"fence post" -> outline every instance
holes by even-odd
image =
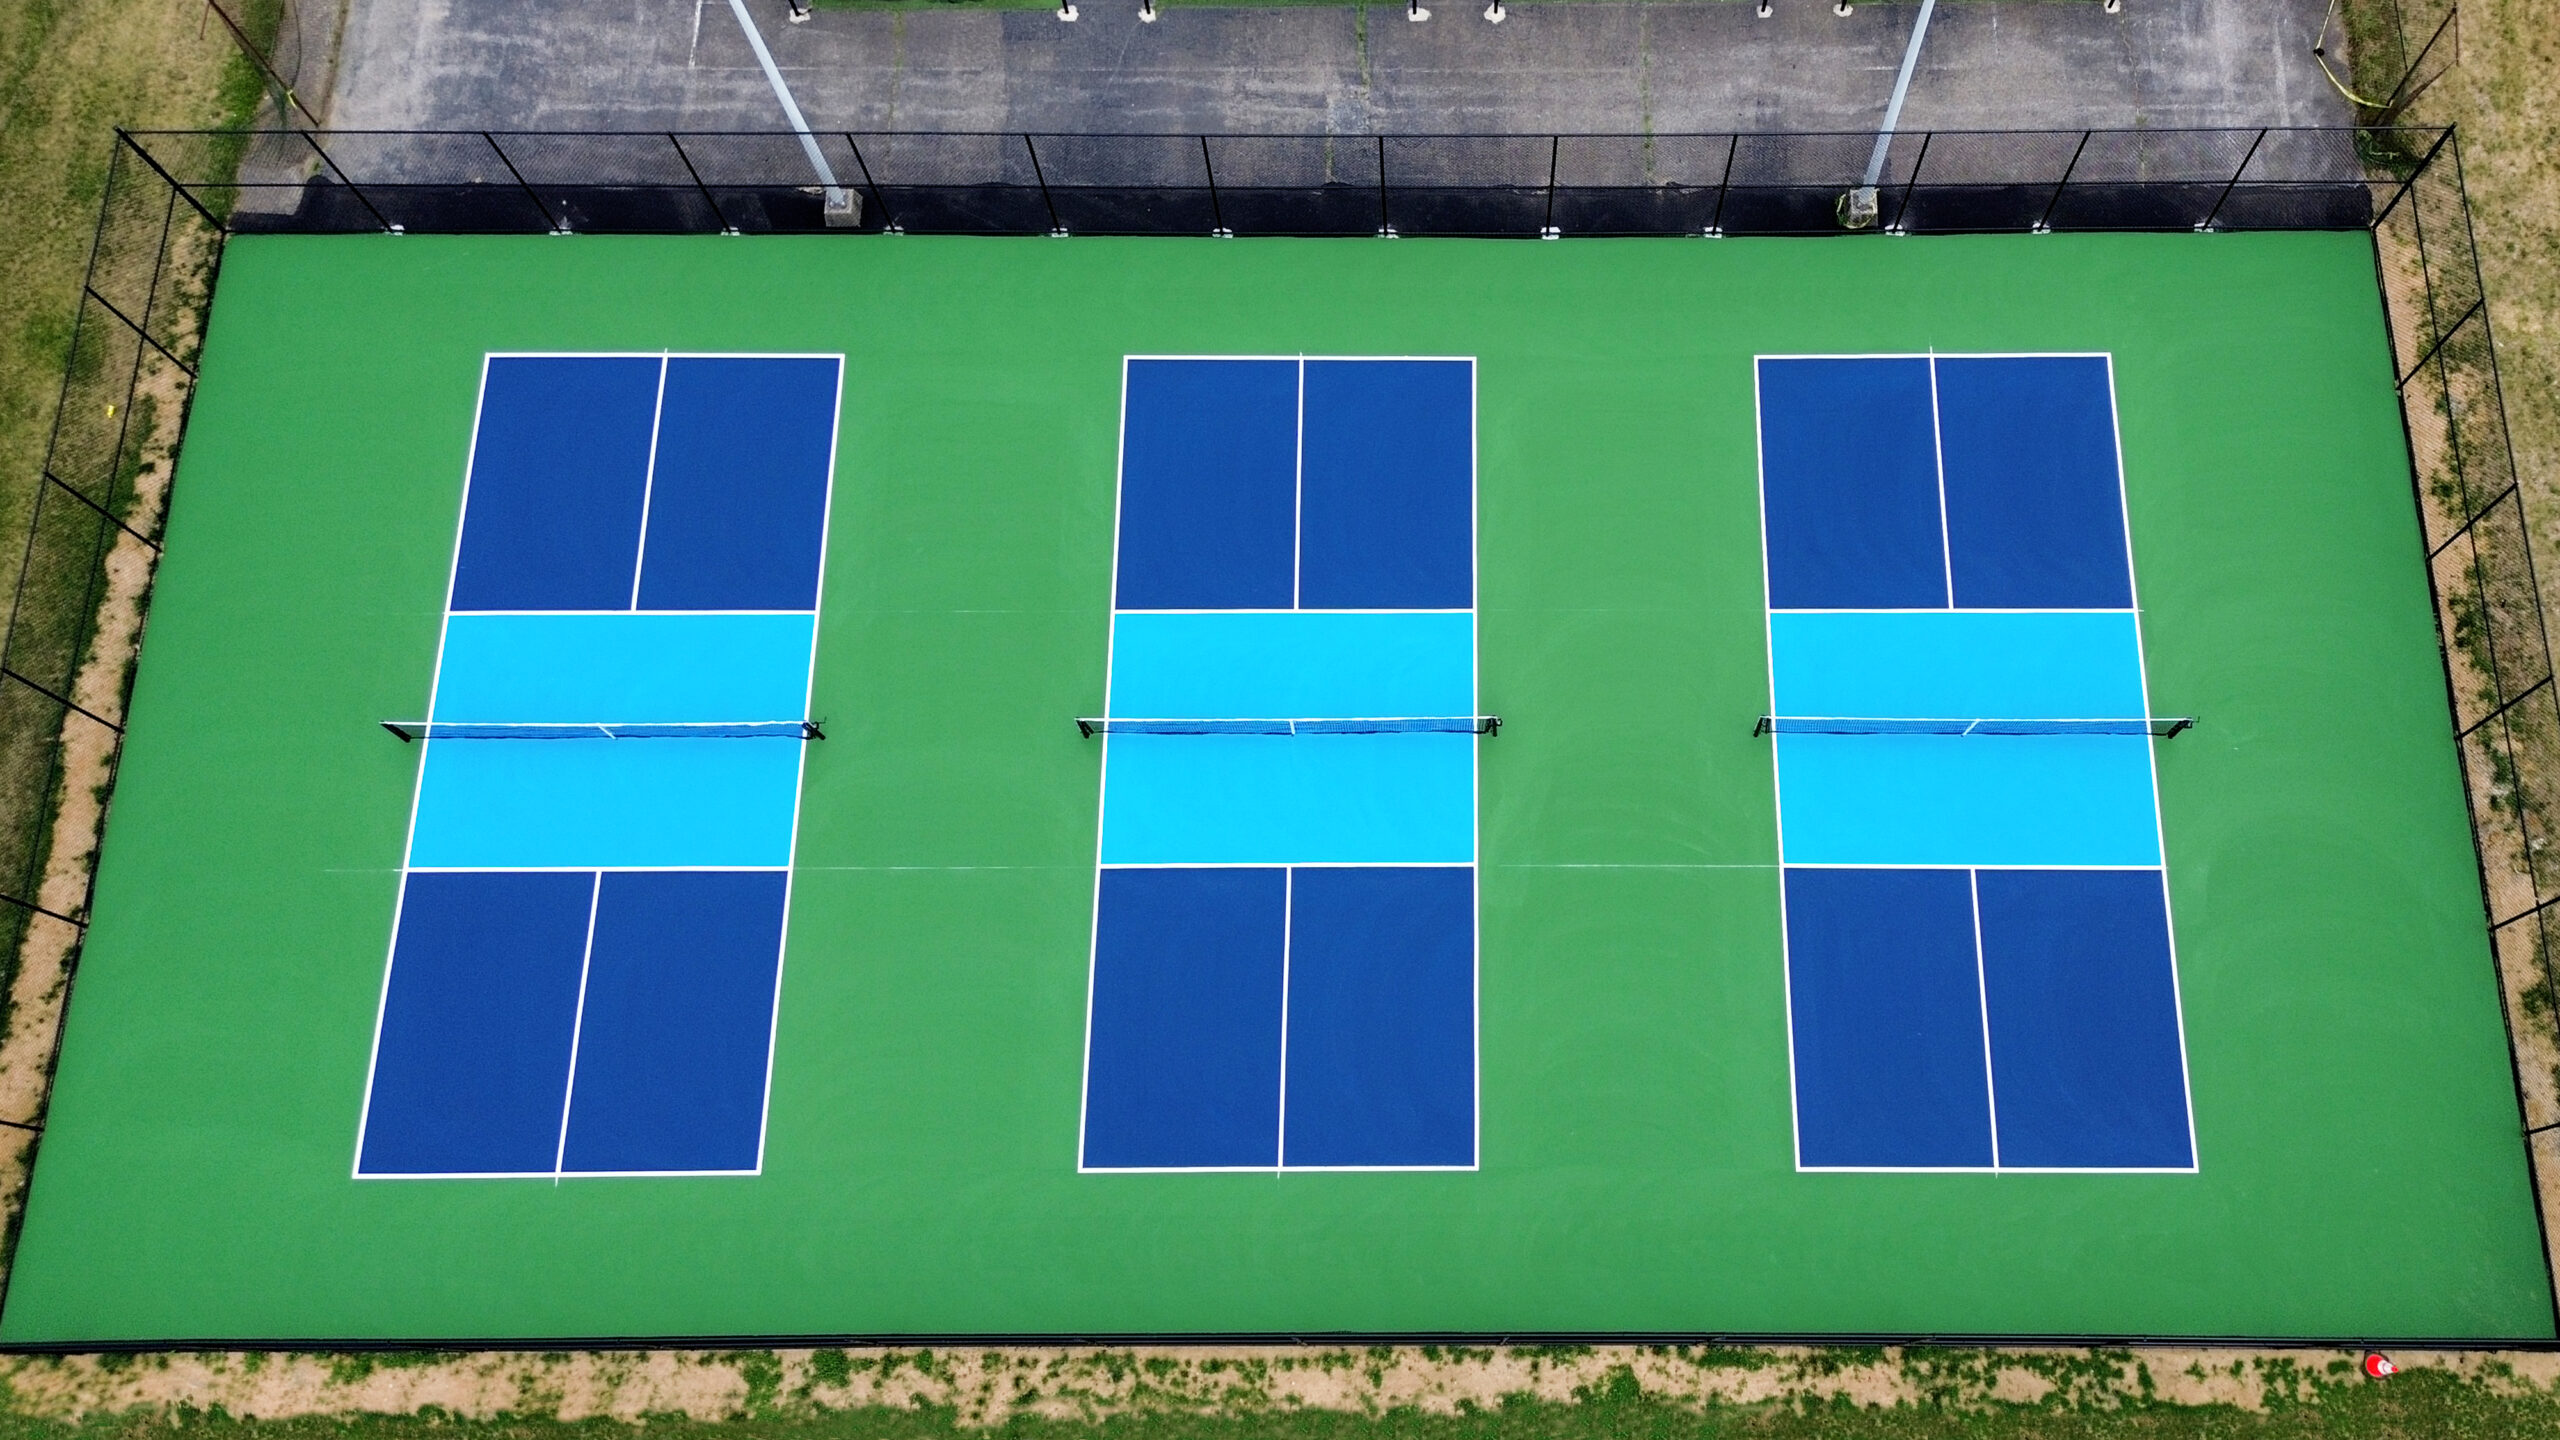
[[[1395,238],[1395,232],[1390,222],[1388,203],[1385,138],[1382,134],[1375,138],[1379,208],[1379,238]]]
[[[393,225],[349,177],[320,144],[314,132],[305,130],[296,132],[313,151],[334,176],[354,195],[387,233],[401,228]]]
[[[729,223],[715,196],[711,193],[674,132],[666,132],[666,138],[675,152],[722,229],[722,233],[737,233],[735,227]]]
[[[876,204],[882,216],[884,233],[893,234],[903,233],[903,227],[897,220],[880,187],[868,167],[867,162],[851,132],[845,132],[845,138]]]
[[[1045,175],[1029,132],[1021,135],[1031,159],[1035,176],[1051,221],[1050,236],[1065,237],[1068,232],[1059,220],[1049,188],[1045,180]]]
[[[183,199],[209,224],[213,225],[218,233],[230,234],[230,227],[219,220],[191,195],[184,185],[178,181],[153,157],[140,145],[131,132],[119,127],[115,131],[119,145],[131,150]]]
[[[2244,154],[2230,181],[2226,184],[2214,205],[2205,218],[2197,223],[2194,228],[2199,232],[2210,231],[2224,204],[2237,185],[2269,131],[2268,127],[2262,127],[2249,148]]]
[[[2076,167],[2092,137],[2093,131],[2085,129],[2041,216],[2032,228],[2031,233],[2050,233],[2052,217]]]
[[[1720,237],[1725,233],[1721,224],[1721,217],[1731,182],[1731,176],[1737,156],[1740,134],[1734,133],[1729,136],[1727,160],[1721,171],[1715,204],[1709,223],[1704,229],[1703,234],[1709,237]]]
[[[1887,233],[1900,234],[1908,233],[1908,214],[1930,143],[1934,138],[1934,131],[1923,132],[1923,140],[1911,174],[1906,183],[1902,204],[1898,209],[1893,223],[1887,227]]]
[[[1207,136],[1203,134],[1195,137],[1199,143],[1213,214],[1213,238],[1232,238],[1234,232],[1224,221],[1221,201],[1218,193]]]
[[[1541,239],[1555,239],[1561,237],[1561,233],[1554,223],[1554,217],[1560,148],[1560,135],[1551,135],[1550,165],[1545,210],[1545,217],[1541,230]]]
[[[496,141],[492,132],[477,132],[491,148],[542,216],[554,233],[566,233],[568,228],[563,220],[553,217],[551,212]]]
[[[2402,199],[2411,193],[2417,180],[2433,162],[2452,132],[2451,127],[2445,127],[2394,192],[2392,198],[2377,212],[2370,228],[2378,230]]]

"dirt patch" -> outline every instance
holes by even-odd
[[[1302,1409],[1373,1415],[1402,1408],[1443,1415],[1495,1409],[1520,1396],[1558,1403],[1647,1400],[1696,1408],[1770,1402],[1968,1408],[2035,1405],[2094,1411],[2157,1404],[2268,1410],[2366,1382],[2353,1352],[2155,1348],[2135,1351],[1663,1346],[1479,1348],[1426,1346],[1353,1349],[1254,1347],[1164,1348],[885,1349],[506,1355],[160,1355],[144,1357],[18,1357],[0,1362],[0,1378],[20,1413],[67,1421],[140,1411],[220,1410],[243,1419],[363,1414],[629,1420],[668,1414],[709,1421],[769,1414],[881,1407],[946,1410],[965,1426],[996,1426],[1015,1416],[1088,1421],[1143,1414],[1249,1414]],[[2404,1367],[2446,1370],[2499,1393],[2549,1394],[2560,1387],[2560,1356],[2446,1352],[2400,1357]]]

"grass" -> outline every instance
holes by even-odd
[[[27,0],[0,8],[0,538],[0,593],[18,594],[22,549],[72,348],[73,324],[118,126],[241,124],[253,117],[263,93],[259,78],[209,12],[190,4],[105,5],[69,0]],[[40,1116],[48,1077],[43,1074],[71,942],[67,927],[10,913],[0,934],[0,1115]],[[10,837],[12,884],[36,889],[42,903],[65,904],[39,881],[59,807],[93,815],[97,804],[82,789],[104,774],[82,769],[69,787],[51,781],[54,734],[45,719],[16,705],[0,769],[0,833]],[[29,586],[18,633],[61,644],[87,632],[94,591],[84,583]],[[12,1130],[0,1156],[0,1264],[14,1247],[29,1144],[24,1130]],[[230,9],[254,37],[272,35],[289,0],[230,0]],[[144,394],[134,413],[144,432],[172,444],[178,415]],[[22,1011],[21,960],[41,951],[28,978],[45,1002]],[[98,679],[120,689],[125,660],[117,653]],[[136,586],[126,585],[117,603],[138,619]],[[141,461],[138,454],[118,478],[127,496]]]
[[[2457,125],[2498,352],[2509,424],[2536,529],[2546,610],[2559,595],[2554,582],[2560,580],[2560,92],[2549,79],[2560,67],[2560,30],[2551,26],[2548,8],[2521,0],[2470,0],[2461,15],[2461,63],[2417,104],[2417,119]],[[2423,43],[2422,20],[2432,29],[2434,15],[2423,5],[2409,14],[2413,45]]]
[[[625,1409],[640,1394],[616,1390],[563,1405],[562,1381],[615,1364],[637,1371],[636,1357],[513,1357],[500,1363],[503,1385],[454,1384],[455,1367],[396,1375],[369,1370],[308,1387],[328,1356],[244,1357],[235,1363],[147,1356],[16,1363],[12,1386],[48,1391],[0,1404],[0,1440],[411,1440],[620,1440],[642,1432],[658,1440],[952,1440],[971,1435],[1017,1440],[1595,1440],[1682,1440],[1728,1437],[1893,1440],[2140,1437],[2144,1440],[2399,1440],[2475,1440],[2548,1435],[2560,1426],[2560,1394],[2490,1367],[2411,1371],[2376,1385],[2345,1366],[2262,1356],[2253,1363],[2260,1388],[2203,1404],[2160,1398],[2141,1363],[2111,1364],[2114,1386],[2061,1385],[2034,1399],[1998,1398],[1983,1384],[1945,1378],[1983,1372],[1967,1352],[1907,1352],[1882,1358],[1902,1383],[1885,1404],[1842,1390],[1808,1356],[1727,1350],[1714,1353],[1728,1377],[1761,1372],[1752,1399],[1665,1386],[1658,1355],[1592,1368],[1582,1383],[1381,1405],[1375,1392],[1311,1407],[1253,1398],[1188,1402],[1150,1384],[1175,1371],[1292,1369],[1333,1375],[1379,1363],[1371,1356],[1279,1352],[1218,1362],[1091,1354],[1084,1369],[1115,1372],[1112,1400],[1033,1386],[1033,1399],[990,1407],[964,1402],[936,1378],[958,1357],[914,1356],[904,1400],[876,1387],[859,1401],[776,1384],[824,1355],[660,1356],[659,1377],[719,1381],[720,1397],[681,1408]],[[63,1410],[46,1385],[53,1367],[79,1371],[100,1398],[90,1410]],[[2069,1357],[2009,1356],[2008,1375],[2087,1368]],[[1055,1375],[1056,1362],[1017,1352],[1015,1369]],[[271,1418],[248,1419],[219,1402],[221,1396],[261,1405]],[[388,1402],[384,1381],[443,1403]],[[587,1414],[610,1405],[625,1420]]]
[[[182,3],[104,5],[73,0],[17,0],[0,8],[0,536],[20,535],[38,476],[71,338],[71,327],[116,127],[188,127],[246,122],[263,94],[259,80],[218,24],[208,25],[200,7]],[[17,547],[0,544],[0,584],[14,580]],[[267,5],[263,19],[272,27],[277,6]]]

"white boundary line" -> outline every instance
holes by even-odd
[[[2178,1038],[2182,1094],[2187,1108],[2190,1174],[2200,1168],[2179,970],[2175,920],[2169,883],[2165,823],[2157,777],[2159,741],[2153,739],[2145,745],[2153,796],[2165,929],[2168,940],[2173,1012]],[[2149,712],[2150,696],[2136,566],[2134,562],[2131,514],[2112,361],[2108,354],[2105,365],[2109,411],[2119,486],[2119,505],[2123,524],[2129,600],[2133,602],[2137,648],[2137,660],[2144,710]]]
[[[1117,610],[1116,614],[1186,616],[1280,615],[1291,614],[1314,615],[1471,615],[1476,613],[1474,609],[1437,608],[1420,609],[1303,607],[1298,608],[1130,608]]]
[[[2130,607],[1953,607],[1968,615],[2112,615],[2133,613]],[[1785,615],[1879,615],[1902,614],[1938,615],[1948,613],[1949,607],[1943,607],[1774,608],[1770,613]]]
[[[679,866],[657,865],[489,866],[450,866],[421,865],[406,867],[409,874],[496,873],[518,874],[523,873],[774,873],[788,870],[790,866],[772,865],[695,865]]]
[[[1792,964],[1788,917],[1782,787],[1779,736],[1772,735],[1769,749],[1773,808],[1773,834],[1776,842],[1781,933],[1782,993],[1786,1007],[1783,1020],[1788,1068],[1792,1158],[1798,1171],[1803,1170],[1800,1105],[1798,1101],[1797,1065],[1793,1039]],[[1773,614],[1767,534],[1764,433],[1761,384],[1762,357],[1753,357],[1752,386],[1754,409],[1755,491],[1763,564],[1764,621],[1764,656],[1767,668],[1769,714],[1777,711]]]
[[[1782,973],[1786,978],[1791,1124],[1795,1131],[1796,1169],[1804,1173],[2194,1174],[2200,1170],[2174,922],[2167,873],[2167,846],[2157,776],[2158,738],[2144,737],[2151,780],[2158,865],[1853,864],[1840,862],[1787,862],[1784,851],[1782,787],[1777,745],[1772,744],[1772,790],[1778,806]],[[2095,871],[2151,871],[2160,875],[2169,940],[2173,1006],[2178,1033],[2182,1092],[2188,1123],[2190,1163],[2184,1167],[2061,1167],[1997,1165],[1996,1095],[1991,1098],[1995,1164],[1991,1167],[1809,1166],[1803,1163],[1794,1053],[1791,963],[1786,935],[1785,869],[1921,869]],[[1890,352],[1755,354],[1753,358],[1755,446],[1758,468],[1764,589],[1764,633],[1770,647],[1770,714],[1777,714],[1773,617],[1778,614],[1885,613],[2131,613],[2135,618],[2138,667],[2146,716],[2151,710],[2132,537],[2130,506],[2111,351],[1969,352],[1944,358],[1967,359],[2075,358],[2104,360],[2128,581],[2129,607],[2042,610],[2010,609],[1955,610],[1950,550],[1947,555],[1949,608],[1842,611],[1769,607],[1765,458],[1761,445],[1760,374],[1764,362],[1799,360],[1927,359],[1931,367],[1933,441],[1939,449],[1942,544],[1947,543],[1942,444],[1937,436],[1936,367],[1940,355],[1933,350],[1917,353]],[[1983,1008],[1986,1077],[1989,1082],[1990,1048],[1987,989],[1981,953],[1977,878],[1975,888],[1977,982]]]
[[[1474,737],[1470,769],[1472,832],[1471,918],[1470,1021],[1472,1127],[1468,1170],[1482,1169],[1482,1033],[1481,1029],[1483,873],[1482,759],[1486,737]],[[1483,715],[1481,644],[1483,625],[1483,580],[1480,559],[1480,366],[1472,356],[1467,362],[1470,385],[1470,490],[1471,712]]]
[[[1285,866],[1292,868],[1471,868],[1476,861],[1377,860],[1359,861],[1284,860],[1273,859],[1235,859],[1189,862],[1105,862],[1099,867],[1106,870],[1161,870],[1184,869],[1269,868]]]
[[[563,359],[586,358],[655,359],[670,358],[762,360],[767,359],[844,361],[843,352],[700,351],[662,349],[657,351],[637,350],[494,350],[486,352],[486,359]]]
[[[1996,1077],[1992,1055],[1991,1026],[1988,1010],[1987,980],[1980,912],[1978,870],[1969,867],[1966,871],[1977,987],[1977,1012],[1980,1024],[1986,1085],[1986,1104],[1993,1170],[2000,1168],[1999,1135],[1997,1113]]]
[[[1481,1170],[1482,1092],[1481,992],[1482,988],[1481,759],[1483,736],[1471,736],[1471,859],[1464,861],[1290,861],[1106,862],[1101,858],[1107,800],[1110,733],[1103,733],[1101,743],[1093,917],[1089,933],[1084,1069],[1078,1114],[1077,1174],[1133,1174],[1475,1171]],[[1481,712],[1480,426],[1477,356],[1123,355],[1119,451],[1115,464],[1110,646],[1106,649],[1105,708],[1108,712],[1117,618],[1123,614],[1464,614],[1470,616],[1471,703]],[[1299,586],[1296,570],[1302,539],[1305,368],[1308,361],[1424,361],[1466,364],[1470,382],[1469,432],[1470,592],[1475,604],[1463,609],[1207,609],[1121,610],[1116,595],[1125,488],[1126,411],[1131,364],[1155,360],[1295,361],[1298,367],[1297,539],[1293,539],[1293,599]],[[1102,874],[1112,870],[1265,868],[1282,867],[1285,876],[1280,1119],[1274,1166],[1095,1167],[1085,1161],[1085,1121],[1090,1099],[1093,1002],[1098,966],[1099,902]],[[1477,872],[1471,887],[1471,1161],[1464,1165],[1293,1165],[1285,1164],[1286,1058],[1289,916],[1294,907],[1294,870],[1301,868],[1462,868]]]
[[[1307,366],[1306,358],[1301,355],[1296,366],[1296,391],[1293,477],[1292,611],[1299,609],[1303,590],[1304,433],[1305,429]]]
[[[418,866],[409,864],[431,738],[419,740],[418,767],[395,907],[357,1136],[353,1179],[438,1180],[514,1178],[661,1178],[695,1176],[756,1176],[762,1173],[778,1038],[784,960],[787,956],[794,864],[806,777],[807,743],[803,741],[795,787],[789,856],[783,866]],[[753,1169],[609,1171],[566,1171],[556,1162],[551,1172],[365,1172],[362,1157],[407,877],[419,873],[592,873],[598,876],[587,941],[590,950],[603,873],[771,873],[778,870],[786,876],[758,1130],[757,1161]],[[812,623],[803,712],[813,697],[820,614],[824,607],[825,577],[841,419],[845,357],[842,353],[661,351],[659,402],[661,409],[668,362],[675,358],[828,360],[837,371],[821,517],[815,602],[810,610],[634,611],[489,611],[464,614],[582,615],[809,615]],[[489,370],[493,360],[513,358],[649,358],[649,352],[490,352],[484,354],[480,390],[475,406],[434,671],[431,677],[427,714],[432,720],[446,635],[455,612],[452,605]],[[580,998],[573,1024],[570,1089],[564,1092],[559,1156],[564,1159],[568,1114],[573,1098],[576,1050],[583,1021],[586,962],[582,959]],[[657,415],[653,413],[650,470],[654,475]],[[648,505],[644,481],[643,546]],[[635,554],[635,603],[640,558]]]
[[[565,1150],[574,1098],[583,1023],[583,1010],[591,972],[593,945],[600,904],[602,871],[592,876],[590,907],[582,949],[581,968],[573,1018],[568,1069],[566,1074],[555,1148],[555,1163],[552,1172],[556,1184],[565,1167]]]
[[[1783,863],[1791,869],[1925,870],[2026,871],[2137,871],[2147,873],[2159,870],[2160,866],[2144,864],[2139,865],[2011,863],[1990,863],[1972,864],[1956,861],[1926,862],[1820,862],[1794,861]]]
[[[761,1175],[765,1161],[774,1073],[778,1062],[778,1040],[783,981],[787,965],[799,826],[805,807],[806,774],[809,744],[803,741],[795,777],[793,813],[784,870],[784,889],[773,984],[754,1174]],[[836,371],[818,545],[818,565],[813,588],[808,666],[804,686],[803,716],[809,715],[814,702],[814,682],[823,612],[838,450],[841,440],[841,416],[844,387],[845,356],[833,356]]]
[[[1282,948],[1277,1113],[1275,1136],[1274,1169],[1279,1172],[1288,1169],[1286,1143],[1288,1079],[1288,1037],[1291,964],[1294,935],[1294,885],[1295,867],[1284,867],[1283,944]]]
[[[644,471],[643,504],[633,566],[629,611],[638,612],[649,530],[649,522],[654,490],[654,474],[663,422],[663,403],[671,366],[671,358],[662,354],[651,431],[648,455]]]
[[[1086,1119],[1090,1102],[1091,1050],[1098,969],[1099,912],[1103,874],[1108,867],[1103,863],[1110,735],[1103,733],[1097,767],[1097,801],[1094,886],[1088,949],[1088,979],[1082,1076],[1077,1114],[1076,1166],[1079,1173],[1090,1173],[1086,1159]],[[1109,617],[1107,621],[1104,708],[1106,714],[1111,706],[1112,666],[1116,651],[1116,623],[1119,614],[1117,584],[1125,476],[1126,414],[1132,357],[1124,356],[1119,404],[1119,430],[1115,457],[1112,544],[1110,564]]]
[[[432,740],[420,740],[410,814],[401,854],[401,872],[395,895],[395,905],[386,950],[372,1046],[369,1055],[351,1176],[364,1179],[363,1157],[381,1040],[405,900],[406,881],[410,872],[417,818]],[[439,625],[436,653],[425,713],[432,719],[441,672],[441,663],[453,613],[452,601],[458,578],[458,568],[489,373],[495,355],[484,355],[466,453],[463,480],[448,568],[447,595]]]
[[[1471,355],[1379,354],[1332,354],[1300,352],[1288,354],[1210,354],[1132,353],[1124,355],[1124,368],[1130,362],[1169,361],[1295,362],[1304,361],[1362,361],[1379,362],[1426,361],[1475,364],[1476,357]]]
[[[369,1180],[404,1181],[547,1180],[555,1182],[572,1179],[625,1178],[657,1179],[711,1177],[751,1177],[759,1172],[747,1170],[694,1169],[690,1170],[632,1170],[421,1172],[370,1172],[359,1178]]]
[[[1755,353],[1754,361],[1902,359],[1929,359],[1941,354],[1932,348],[1914,352],[1785,352]],[[2107,351],[1969,351],[1945,352],[1950,359],[2041,359],[2064,358],[2103,359],[2112,355]]]
[[[497,609],[453,612],[472,617],[583,617],[640,615],[658,617],[685,616],[720,617],[795,616],[815,614],[811,609],[626,609],[605,609],[547,610]]]
[[[1947,610],[1957,608],[1953,579],[1949,508],[1947,502],[1936,354],[1933,349],[1928,356],[1928,364],[1934,468],[1940,526],[1942,574]]]

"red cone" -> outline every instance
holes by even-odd
[[[2368,1377],[2378,1379],[2387,1377],[2398,1373],[2400,1368],[2386,1356],[2378,1352],[2368,1352],[2363,1359],[2363,1370]]]

